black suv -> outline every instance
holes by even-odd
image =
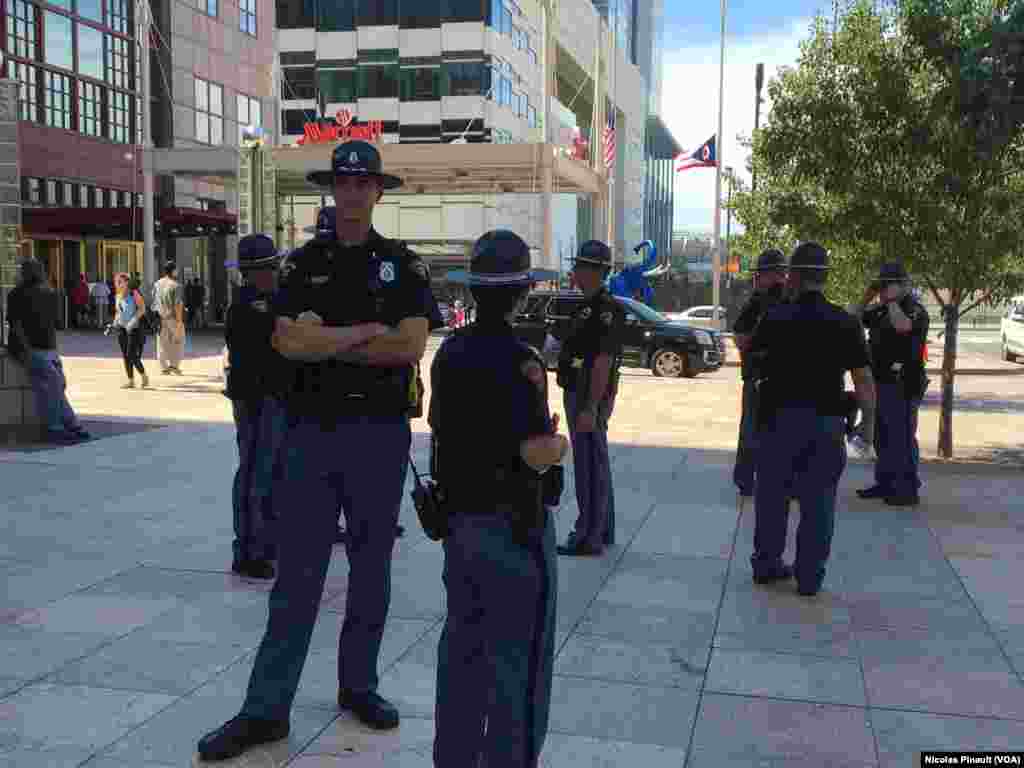
[[[699,373],[716,371],[724,364],[726,353],[723,337],[719,332],[695,328],[680,322],[671,321],[645,304],[623,297],[614,297],[626,311],[623,345],[623,364],[627,366],[649,368],[656,377],[693,377]],[[584,299],[581,293],[561,291],[557,292],[536,292],[530,295],[523,311],[517,317],[514,325],[520,338],[540,350],[544,349],[548,332],[557,337],[562,336],[561,330]],[[548,368],[554,369],[557,365],[557,356],[550,353],[547,357]]]

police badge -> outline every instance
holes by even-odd
[[[381,264],[379,275],[381,281],[387,283],[392,282],[395,278],[395,272],[393,263],[389,261]]]

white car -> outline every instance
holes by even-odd
[[[1024,295],[1012,298],[1006,314],[1001,321],[1000,334],[1002,355],[1002,359],[1006,361],[1016,361],[1020,357],[1024,357]]]
[[[726,317],[726,309],[720,305],[718,315],[718,323],[716,324],[713,318],[713,313],[714,309],[713,305],[692,307],[681,313],[674,313],[670,315],[666,315],[670,320],[683,322],[690,326],[710,329],[715,330],[721,330]]]

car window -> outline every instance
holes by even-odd
[[[694,314],[694,317],[701,319],[710,319],[712,316],[712,310],[706,309],[697,310]]]

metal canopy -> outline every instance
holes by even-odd
[[[558,153],[554,144],[489,144],[479,143],[457,144],[379,144],[385,171],[403,178],[404,186],[387,194],[432,194],[541,193],[543,172],[546,163],[551,165],[554,177],[554,191],[561,193],[599,194],[605,186],[605,179],[585,164]],[[275,147],[273,153],[279,196],[316,194],[320,190],[305,180],[309,171],[329,169],[334,143],[319,144]]]

